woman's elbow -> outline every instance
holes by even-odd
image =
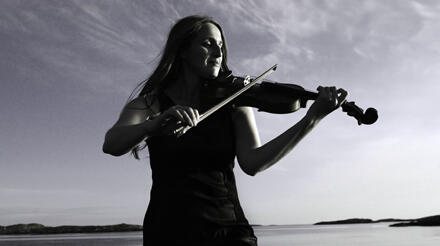
[[[113,156],[123,156],[121,155],[126,154],[121,151],[116,150],[115,148],[111,148],[108,144],[104,143],[102,149],[102,150],[105,154],[109,154]]]
[[[248,163],[244,161],[239,161],[239,165],[243,172],[248,175],[251,176],[255,176],[259,171],[251,165]]]
[[[242,157],[237,159],[239,165],[243,171],[245,173],[250,176],[255,176],[256,174],[261,172],[265,170],[274,164],[276,161],[272,159],[265,159],[260,156],[261,157],[255,158],[254,157],[256,156],[249,157],[251,158],[246,158],[242,156]]]
[[[241,169],[245,172],[244,173],[250,176],[255,176],[258,172],[254,170],[245,169]]]
[[[120,147],[118,149],[118,145],[114,143],[112,145],[112,143],[106,135],[106,137],[102,147],[102,151],[106,154],[108,154],[114,156],[120,156],[124,155],[127,151],[122,150]]]
[[[105,135],[104,142],[102,146],[102,150],[105,154],[109,154],[113,156],[120,156],[124,154],[126,153],[122,151],[121,148],[118,148],[118,144],[114,141],[118,138],[113,135],[112,129],[110,129]]]

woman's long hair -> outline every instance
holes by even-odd
[[[181,53],[190,46],[191,43],[200,31],[204,24],[209,23],[214,24],[220,31],[223,43],[221,48],[222,54],[222,62],[219,75],[229,71],[227,64],[227,51],[226,40],[221,26],[210,17],[194,15],[180,19],[170,30],[166,44],[162,52],[162,55],[158,65],[151,75],[145,80],[140,83],[136,88],[143,88],[141,89],[137,96],[144,96],[154,91],[156,95],[161,94],[170,82],[176,81],[182,72],[182,64]],[[138,152],[146,147],[146,145],[141,146],[139,145],[132,149],[132,153],[136,159],[139,159]],[[130,102],[136,93],[136,89],[135,89],[129,99]]]

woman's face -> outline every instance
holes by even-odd
[[[187,50],[183,51],[182,56],[187,68],[187,72],[191,72],[200,78],[205,79],[212,79],[217,77],[221,67],[222,61],[222,52],[221,48],[223,44],[223,42],[220,30],[212,23],[205,23],[200,30],[198,34],[192,42]]]

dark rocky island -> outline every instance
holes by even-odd
[[[350,219],[343,220],[331,221],[324,221],[313,224],[316,225],[326,225],[343,224],[352,224],[369,223],[374,223],[374,221],[370,219],[357,218],[354,218]]]
[[[20,224],[5,226],[0,226],[0,235],[5,234],[50,234],[73,233],[89,233],[112,232],[118,232],[141,231],[143,226],[138,225],[124,224],[97,226],[72,226],[66,225],[62,226],[50,227],[35,223],[29,224]]]
[[[375,220],[363,218],[351,218],[351,219],[332,221],[325,221],[316,223],[313,225],[328,225],[347,224],[359,224],[372,223],[391,222],[398,222],[411,221],[413,220],[405,219],[398,219],[390,218]]]
[[[440,215],[436,215],[434,216],[430,216],[417,219],[397,219],[391,218],[375,220],[360,218],[355,218],[343,220],[331,221],[325,221],[316,223],[313,225],[327,225],[350,224],[361,224],[370,223],[393,222],[401,222],[389,225],[392,227],[416,226],[440,226]]]
[[[399,222],[410,221],[410,219],[397,219],[391,218],[388,218],[384,219],[376,220],[375,222],[379,223],[382,222]]]
[[[440,226],[440,215],[434,215],[436,216],[431,216],[407,221],[407,222],[393,224],[389,226],[393,227],[397,227],[416,226]]]

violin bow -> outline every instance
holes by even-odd
[[[237,97],[257,83],[261,81],[266,77],[276,70],[277,66],[277,63],[270,68],[254,79],[242,88],[211,108],[206,111],[202,114],[201,114],[199,118],[199,122],[200,122],[205,119],[212,114]],[[175,133],[177,137],[179,137],[185,133],[185,132],[191,128],[191,126],[182,126],[175,130],[174,131],[174,135]]]

